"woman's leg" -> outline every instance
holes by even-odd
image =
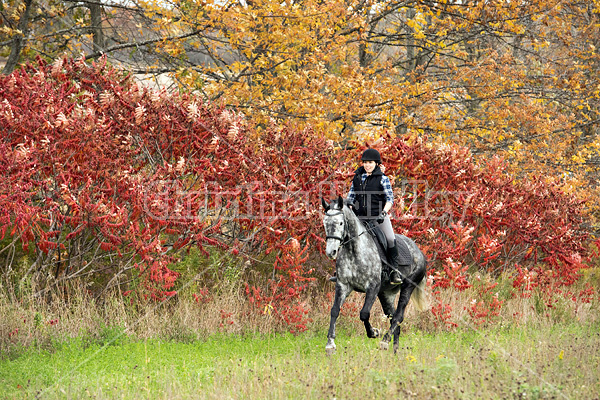
[[[390,283],[395,284],[402,284],[402,279],[398,270],[399,267],[398,262],[398,250],[395,245],[395,236],[394,232],[389,216],[386,216],[384,220],[380,225],[381,230],[385,233],[388,246],[388,255],[390,256],[392,263],[391,267],[392,271],[390,275]]]
[[[391,223],[389,216],[386,216],[383,222],[379,225],[381,229],[385,235],[387,242],[388,248],[391,248],[395,246],[395,236],[392,224]]]

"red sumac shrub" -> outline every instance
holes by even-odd
[[[307,316],[309,309],[305,302],[305,291],[309,283],[315,279],[304,275],[310,274],[313,270],[307,270],[304,264],[308,258],[309,245],[301,248],[298,240],[292,238],[289,243],[284,244],[281,248],[281,256],[277,257],[274,267],[279,273],[276,279],[271,279],[264,289],[246,284],[246,293],[251,304],[256,311],[262,314],[275,317],[289,326],[292,332],[301,332],[307,329],[306,324],[311,319]]]
[[[51,65],[40,60],[38,65],[26,67],[0,79],[0,170],[0,233],[3,239],[7,233],[33,255],[36,278],[41,285],[78,276],[104,282],[104,288],[120,283],[119,275],[136,272],[142,283],[137,289],[158,300],[174,295],[178,274],[168,268],[183,250],[193,245],[203,250],[206,245],[226,247],[231,243],[244,243],[236,252],[281,250],[288,237],[299,237],[304,243],[320,234],[318,212],[309,206],[318,202],[320,182],[326,181],[335,156],[333,144],[308,131],[298,131],[285,126],[269,126],[264,139],[250,141],[251,134],[242,117],[231,111],[203,103],[195,97],[140,88],[131,77],[103,63],[87,65],[82,61],[60,60]]]

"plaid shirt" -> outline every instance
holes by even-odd
[[[386,175],[382,175],[381,180],[381,184],[383,187],[384,193],[386,198],[386,202],[393,204],[394,199],[393,190],[389,179]],[[347,201],[350,203],[354,203],[355,197],[354,185],[352,185],[347,196]],[[367,177],[367,173],[363,173],[361,177],[363,184]]]

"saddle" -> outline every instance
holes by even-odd
[[[388,257],[388,247],[385,235],[378,224],[372,220],[364,220],[363,223],[366,229],[372,236],[377,246],[380,257],[384,267],[382,271],[382,278],[388,278],[391,271],[392,260]],[[411,265],[413,260],[407,245],[396,237],[395,244],[398,250],[400,265]]]

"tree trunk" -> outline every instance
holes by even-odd
[[[25,5],[25,9],[20,19],[19,18],[18,31],[14,35],[12,40],[10,53],[2,73],[7,75],[13,72],[17,64],[24,45],[25,39],[29,31],[29,22],[31,7],[34,0],[24,0]]]
[[[90,30],[93,36],[93,53],[101,53],[104,48],[104,38],[102,26],[102,5],[95,3],[89,3],[88,7],[90,11],[91,25]]]

